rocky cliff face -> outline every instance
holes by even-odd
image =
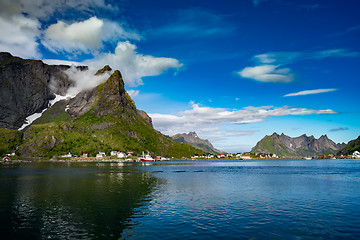
[[[305,134],[298,137],[292,138],[283,134],[280,135],[274,132],[271,136],[266,136],[258,142],[251,152],[256,153],[275,154],[280,156],[289,157],[294,157],[315,156],[325,154],[334,154],[338,151],[344,147],[344,144],[337,144],[331,140],[325,135],[322,136],[318,139],[314,138],[314,136],[306,136]]]
[[[66,154],[68,152],[78,155],[85,153],[93,156],[100,151],[104,151],[108,153],[113,150],[125,152],[129,151],[139,154],[144,151],[154,155],[160,155],[168,157],[188,157],[205,153],[187,144],[182,144],[172,141],[153,128],[151,118],[144,112],[137,109],[133,101],[124,89],[124,83],[120,72],[116,70],[105,82],[91,89],[80,92],[72,99],[58,101],[45,111],[42,116],[22,131],[3,129],[7,143],[0,146],[0,151],[17,151],[23,158],[38,157],[50,158]],[[99,75],[109,71],[109,67],[107,66],[96,73]],[[48,88],[45,83],[42,88]]]
[[[119,70],[115,70],[113,74],[108,79],[106,82],[92,89],[82,91],[70,100],[66,108],[67,113],[74,117],[78,117],[88,112],[89,112],[99,117],[108,115],[129,120],[128,115],[135,115],[142,118],[151,126],[152,126],[151,118],[143,111],[137,109],[133,101],[125,90],[122,76]],[[97,71],[96,75],[102,74],[106,71],[111,71],[110,66],[106,66],[102,69]]]
[[[48,107],[49,100],[54,99],[54,94],[64,95],[69,87],[73,85],[73,83],[63,71],[70,68],[70,66],[60,65],[48,65],[38,60],[28,60],[13,56],[9,53],[4,53],[0,53],[0,128],[17,129],[22,126],[27,116],[39,112]],[[86,70],[88,67],[77,67],[82,70]]]
[[[223,152],[219,150],[213,147],[213,146],[207,139],[205,140],[199,138],[195,132],[190,132],[187,134],[185,133],[181,134],[177,134],[171,137],[172,140],[179,142],[185,143],[209,153],[215,154],[219,154]]]

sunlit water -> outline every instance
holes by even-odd
[[[103,164],[98,167],[94,164],[69,164],[63,163],[43,164],[0,165],[0,239],[360,239],[360,160],[258,160],[244,161],[225,161],[169,162],[145,164]]]

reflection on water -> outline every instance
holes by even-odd
[[[30,164],[32,165],[14,166],[0,169],[0,183],[1,187],[0,196],[0,217],[1,239],[46,239],[50,238],[61,239],[117,239],[123,230],[128,226],[129,220],[142,206],[146,206],[150,200],[151,193],[159,183],[149,172],[129,171],[126,166],[108,164],[97,167],[93,164],[72,164],[68,166],[61,164]]]
[[[251,161],[218,161],[170,162],[147,164],[99,164],[31,164],[0,166],[0,227],[1,239],[175,239],[349,239],[360,239],[360,160],[253,160]]]
[[[194,162],[179,164],[158,164],[141,168],[141,170],[155,172],[157,177],[166,179],[166,184],[161,185],[148,208],[144,210],[147,214],[142,213],[141,225],[134,225],[131,230],[125,229],[120,239],[153,239],[157,238],[166,239],[179,239],[179,235],[185,239],[327,239],[360,239],[360,201],[360,182],[356,180],[360,177],[360,161],[355,160],[343,161],[315,160],[311,161],[299,160],[288,161],[280,160],[276,161],[270,160],[254,161],[247,161]]]

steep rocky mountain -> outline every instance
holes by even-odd
[[[181,144],[171,140],[153,128],[151,118],[144,112],[137,109],[133,101],[124,89],[124,83],[120,72],[116,70],[105,82],[92,89],[84,90],[71,99],[58,101],[43,113],[41,117],[36,120],[22,131],[7,129],[1,129],[3,143],[0,147],[0,153],[15,151],[23,157],[42,157],[49,158],[71,152],[77,155],[88,153],[91,157],[100,151],[109,152],[113,150],[122,151],[129,151],[139,154],[143,151],[156,155],[179,157],[205,153],[187,144]],[[101,74],[111,70],[108,65],[96,73]],[[42,88],[48,88],[45,83]]]
[[[38,60],[30,60],[12,56],[10,53],[2,52],[0,54],[0,128],[17,129],[22,126],[27,116],[28,116],[41,111],[48,107],[49,101],[55,98],[55,94],[64,95],[68,88],[74,84],[63,71],[70,68],[70,66],[60,65],[48,65]],[[86,70],[87,66],[77,68],[81,70]]]
[[[348,155],[352,155],[355,151],[359,151],[360,153],[360,135],[358,138],[353,140],[349,142],[347,146],[340,150],[336,155],[341,156],[339,155],[344,155],[344,156]]]
[[[345,146],[347,144],[337,144],[331,140],[325,135],[322,136],[318,139],[314,138],[314,136],[306,136],[305,134],[298,137],[293,138],[283,134],[280,135],[274,132],[271,136],[266,136],[256,144],[256,145],[251,151],[252,153],[256,153],[275,154],[279,156],[288,157],[295,157],[314,156],[330,154],[334,154]]]
[[[219,154],[223,152],[219,150],[213,147],[213,146],[207,139],[205,140],[199,138],[195,132],[189,132],[188,134],[184,133],[180,134],[177,134],[171,137],[171,139],[177,142],[185,143],[190,145],[205,152],[215,154]]]

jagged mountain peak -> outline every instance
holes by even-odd
[[[58,92],[53,92],[49,84],[57,84],[56,91],[62,90],[66,93],[72,82],[68,79],[64,70],[68,70],[71,66],[57,65],[47,65],[37,60],[29,60],[13,57],[9,53],[0,54],[0,127],[11,128],[17,128],[22,125],[22,120],[33,113],[46,109],[41,116],[21,131],[16,130],[2,131],[6,135],[16,134],[18,141],[16,146],[11,147],[11,151],[17,151],[22,157],[56,157],[71,152],[77,155],[88,153],[93,156],[100,151],[108,152],[112,150],[125,151],[132,151],[136,154],[146,151],[155,155],[171,156],[179,158],[184,156],[189,157],[195,154],[204,154],[205,153],[186,144],[182,144],[172,141],[153,128],[150,117],[144,112],[137,109],[134,102],[124,89],[124,82],[120,71],[116,70],[110,75],[111,67],[105,66],[96,73],[101,74],[110,74],[107,80],[98,86],[80,92],[74,98],[58,101],[49,108],[49,99],[54,99],[54,93],[64,96]],[[88,69],[81,66],[78,70],[82,71]],[[10,123],[4,124],[4,120]],[[56,82],[51,82],[52,78]]]
[[[81,91],[77,96],[70,100],[67,112],[71,115],[77,117],[84,114],[89,111],[94,114],[98,116],[112,115],[118,117],[125,117],[125,113],[129,113],[141,116],[144,119],[152,126],[151,118],[144,112],[136,109],[135,104],[131,98],[125,90],[124,83],[121,72],[119,70],[115,70],[107,80],[103,83],[92,89]]]
[[[274,153],[280,156],[285,156],[289,157],[294,156],[312,156],[326,154],[333,154],[344,146],[340,144],[337,144],[328,138],[327,135],[323,135],[317,140],[313,135],[309,136],[305,134],[297,137],[292,138],[284,134],[278,135],[277,133],[273,133],[270,137],[266,136],[256,144],[256,145],[252,150],[253,153],[261,153],[272,154]]]
[[[109,65],[105,65],[103,68],[98,70],[95,74],[96,75],[100,75],[105,73],[106,72],[111,72],[112,70],[112,69]]]
[[[223,152],[213,147],[209,140],[205,139],[205,140],[198,137],[198,136],[195,131],[192,131],[187,134],[185,133],[180,134],[176,134],[171,137],[172,140],[179,142],[185,143],[191,145],[196,148],[200,149],[206,152],[216,154],[222,153]]]

